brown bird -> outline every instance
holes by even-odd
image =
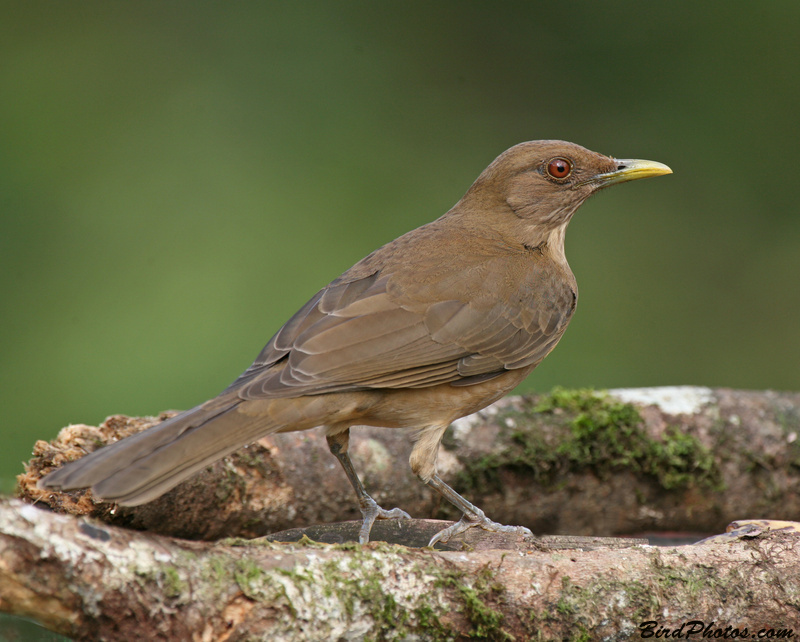
[[[331,452],[338,458],[356,493],[363,518],[359,541],[367,542],[374,519],[407,518],[408,514],[398,508],[383,510],[365,491],[348,456],[349,430],[355,425],[416,429],[409,465],[414,473],[463,512],[461,520],[433,536],[430,546],[478,525],[485,530],[531,533],[527,528],[498,525],[439,478],[436,466],[438,447],[449,424],[492,403],[517,386],[557,344],[576,309],[577,285],[564,254],[565,231],[576,209],[593,193],[615,183],[672,173],[664,164],[641,160],[616,160],[568,142],[543,140],[516,144],[492,162],[453,208],[437,220],[405,234],[366,257],[320,291],[275,334],[251,366],[217,397],[147,430],[96,451],[49,474],[39,482],[42,488],[91,488],[98,497],[130,506],[152,501],[212,462],[266,435],[324,426]]]

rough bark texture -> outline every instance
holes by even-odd
[[[418,519],[375,524],[373,539],[400,543],[351,544],[356,524],[334,524],[278,533],[269,539],[202,542],[175,539],[162,534],[209,540],[232,535],[253,536],[294,527],[357,517],[352,492],[318,432],[274,436],[228,457],[151,504],[126,510],[94,500],[89,492],[51,493],[36,489],[36,481],[53,467],[159,420],[112,417],[100,427],[70,426],[51,444],[38,441],[26,474],[20,476],[20,495],[52,510],[45,511],[17,500],[0,502],[0,611],[37,619],[51,629],[81,640],[147,640],[636,639],[683,627],[682,634],[737,637],[800,630],[800,547],[794,524],[749,525],[698,545],[667,548],[581,537],[527,542],[471,531],[444,550],[418,549],[442,524]],[[548,395],[509,398],[453,425],[438,459],[442,476],[499,521],[528,525],[536,532],[602,535],[660,530],[721,532],[728,521],[744,517],[800,519],[800,446],[800,394],[674,388],[613,391],[609,394],[558,390]],[[350,448],[367,486],[383,506],[401,505],[417,516],[457,517],[408,472],[409,439],[401,430],[363,429]],[[150,532],[118,528],[87,516]],[[312,544],[303,535],[340,544]]]
[[[456,422],[446,436],[438,458],[441,476],[498,522],[527,525],[536,533],[567,533],[575,535],[613,535],[659,531],[719,532],[728,522],[744,517],[800,518],[800,394],[684,387],[610,391],[606,396],[588,391],[558,391],[545,395],[507,398],[479,413]],[[66,427],[53,443],[37,442],[27,472],[20,476],[20,496],[60,512],[95,516],[110,523],[184,538],[213,540],[225,536],[253,537],[294,527],[358,518],[353,492],[319,431],[273,435],[224,459],[152,503],[131,509],[95,501],[87,490],[58,493],[36,489],[36,480],[55,466],[102,445],[142,429],[169,415],[158,418],[112,417],[98,428],[80,425]],[[363,427],[354,431],[350,452],[367,488],[383,507],[401,506],[415,517],[457,519],[454,509],[412,476],[407,464],[411,443],[406,431]]]
[[[640,639],[643,631],[684,628],[732,631],[749,638],[764,629],[775,635],[800,628],[800,537],[794,530],[772,531],[760,528],[694,545],[670,548],[644,546],[616,549],[542,551],[517,539],[510,550],[438,551],[378,543],[365,546],[226,540],[215,543],[193,542],[108,526],[94,520],[54,514],[16,500],[0,501],[0,611],[33,617],[53,630],[80,640],[269,640],[273,641],[350,640],[410,640]]]

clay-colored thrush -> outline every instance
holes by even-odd
[[[363,517],[359,541],[367,542],[374,519],[409,517],[401,509],[383,510],[365,491],[348,457],[349,430],[354,424],[416,429],[410,463],[412,471],[464,513],[461,520],[433,537],[431,545],[476,526],[492,531],[529,531],[523,527],[501,526],[439,479],[436,466],[438,446],[449,423],[493,403],[520,383],[559,342],[576,308],[577,286],[564,254],[565,231],[576,209],[593,193],[615,183],[672,173],[664,164],[641,160],[617,160],[564,141],[532,141],[513,146],[491,163],[453,208],[437,220],[405,234],[367,256],[311,298],[271,339],[252,365],[219,396],[147,430],[96,451],[49,474],[39,482],[42,487],[70,489],[90,486],[98,497],[131,506],[148,502],[228,453],[269,434],[324,426],[331,452],[338,458],[355,490]]]

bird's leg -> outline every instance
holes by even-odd
[[[409,461],[412,471],[425,483],[434,489],[462,512],[462,518],[456,523],[434,535],[428,545],[432,547],[438,542],[446,542],[452,537],[474,527],[478,527],[493,532],[519,533],[531,537],[533,532],[524,527],[503,525],[488,519],[482,510],[469,502],[439,478],[436,472],[436,460],[441,440],[449,424],[444,424],[435,424],[422,428],[415,437],[415,442]]]
[[[339,461],[356,494],[361,512],[363,516],[363,521],[359,533],[359,543],[364,545],[368,542],[372,525],[376,519],[410,519],[410,515],[399,508],[388,510],[382,509],[365,490],[353,466],[348,454],[349,438],[349,428],[341,432],[327,435],[327,440],[330,451]]]
[[[491,532],[516,533],[532,537],[532,533],[527,527],[503,525],[488,519],[482,510],[469,502],[434,474],[426,483],[437,491],[445,498],[462,511],[462,518],[457,522],[434,535],[428,545],[433,546],[438,542],[446,542],[452,537],[464,532],[473,527],[478,527]]]

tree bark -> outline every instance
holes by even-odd
[[[479,413],[456,422],[446,436],[438,458],[440,476],[499,522],[524,525],[539,533],[604,536],[659,531],[718,532],[730,522],[743,517],[800,518],[800,394],[682,387],[611,391],[607,396],[587,391],[555,391],[549,394],[506,398]],[[88,490],[57,493],[36,489],[36,481],[52,468],[105,444],[147,427],[170,414],[155,418],[111,417],[99,427],[67,426],[53,443],[38,441],[26,473],[19,478],[19,495],[60,512],[94,516],[112,524],[191,539],[213,540],[225,536],[255,537],[290,528],[358,518],[359,512],[350,487],[319,430],[270,436],[215,464],[154,502],[131,509],[96,501]],[[367,489],[385,509],[396,505],[421,518],[458,519],[455,509],[410,474],[407,464],[411,443],[406,431],[375,428],[355,429],[350,453]]]
[[[794,634],[800,626],[800,538],[792,528],[774,531],[760,526],[695,545],[667,548],[645,546],[549,551],[520,539],[506,543],[506,550],[438,551],[374,542],[365,546],[316,544],[306,539],[297,543],[233,540],[194,542],[114,527],[90,519],[55,514],[16,500],[0,501],[0,610],[37,619],[52,630],[79,640],[256,640],[285,641],[422,639],[426,640],[635,639],[664,630],[707,631],[712,638],[736,629],[739,636]]]
[[[358,523],[328,524],[358,515],[348,483],[318,432],[271,436],[223,460],[149,505],[124,509],[93,499],[89,491],[54,493],[37,490],[35,481],[55,466],[160,420],[112,417],[99,427],[68,426],[53,443],[39,442],[19,486],[21,495],[49,512],[17,500],[0,501],[0,611],[36,619],[53,630],[81,640],[185,640],[490,639],[642,639],[676,632],[706,637],[776,635],[800,628],[800,574],[797,523],[741,523],[731,532],[692,546],[659,549],[632,540],[611,541],[593,536],[659,530],[721,532],[728,521],[746,516],[798,519],[800,394],[675,388],[595,392],[557,390],[547,395],[509,398],[454,424],[439,456],[440,474],[499,521],[528,525],[536,532],[571,533],[572,537],[527,540],[472,530],[440,551],[421,547],[444,523],[418,519],[376,523],[369,546],[352,545]],[[408,436],[401,431],[366,429],[350,443],[354,461],[376,499],[387,508],[397,502],[417,515],[456,517],[407,472]],[[283,530],[264,539],[203,542],[165,536],[212,540],[228,535],[253,536]],[[283,529],[316,523],[326,524],[287,532]]]

